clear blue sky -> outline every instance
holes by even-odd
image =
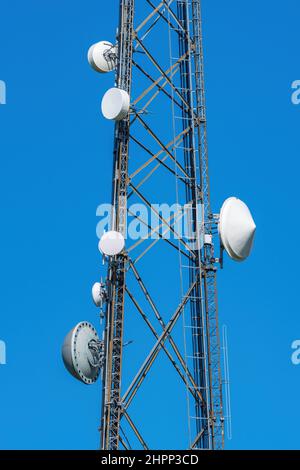
[[[118,1],[38,0],[23,1],[1,0],[0,57],[0,79],[7,83],[7,104],[0,107],[1,162],[0,175],[1,235],[1,309],[0,338],[7,343],[7,365],[0,367],[0,449],[93,449],[98,447],[98,425],[100,409],[100,384],[87,388],[66,374],[61,361],[60,349],[63,338],[69,329],[80,320],[97,321],[89,290],[99,272],[100,261],[95,233],[97,204],[110,201],[112,126],[100,117],[99,104],[104,90],[111,85],[111,76],[99,78],[87,65],[86,54],[89,45],[101,39],[113,39],[117,23]],[[225,197],[237,195],[250,205],[258,227],[253,256],[244,264],[235,264],[228,259],[219,277],[220,314],[222,323],[228,326],[231,381],[233,438],[226,448],[243,449],[299,449],[299,404],[300,368],[291,364],[291,342],[300,338],[299,279],[299,136],[300,107],[291,104],[291,83],[300,78],[299,61],[299,1],[278,2],[254,0],[250,2],[203,0],[204,37],[209,131],[210,167],[213,206],[216,213]],[[159,446],[154,425],[151,436]]]

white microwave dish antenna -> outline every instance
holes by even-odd
[[[107,256],[113,256],[117,255],[123,251],[125,245],[125,241],[123,236],[120,232],[114,231],[109,231],[104,233],[100,240],[98,245],[100,252]]]
[[[96,307],[102,307],[103,304],[106,300],[106,292],[105,288],[103,284],[99,282],[96,282],[92,287],[92,298],[94,303]]]
[[[236,261],[244,261],[250,254],[253,244],[256,228],[256,226],[250,211],[246,204],[236,197],[231,197],[226,199],[221,209],[219,223],[219,232],[222,244],[229,256]]]
[[[130,97],[126,91],[115,87],[116,88],[111,88],[104,94],[101,105],[102,113],[105,118],[109,120],[113,120],[118,121],[122,120],[128,115],[130,107]]]
[[[107,41],[100,41],[90,47],[88,51],[88,61],[92,68],[96,71],[100,73],[106,73],[115,70],[116,66],[117,56],[117,50],[115,46],[111,43]]]

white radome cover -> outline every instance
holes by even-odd
[[[116,58],[117,56],[116,51],[116,47],[111,43],[107,41],[101,41],[95,44],[94,44],[89,48],[88,53],[88,59],[89,63],[94,70],[101,73],[106,73],[111,71],[115,69],[116,65]]]
[[[105,118],[109,120],[114,120],[118,121],[124,119],[128,114],[130,107],[130,98],[127,92],[119,88],[114,87],[108,90],[103,97],[101,105],[102,113]]]
[[[249,209],[245,203],[236,197],[229,197],[224,203],[221,209],[219,224],[219,232],[222,244],[230,257],[237,261],[244,261],[249,255],[252,248],[255,234],[256,226]]]
[[[62,349],[62,355],[65,366],[72,376],[85,383],[86,384],[92,384],[97,380],[100,370],[99,366],[95,367],[93,365],[93,360],[88,345],[91,340],[99,341],[97,333],[94,327],[88,322],[80,322],[71,330],[65,338]]]
[[[114,256],[120,253],[123,249],[125,245],[125,241],[123,236],[120,232],[114,231],[109,231],[105,233],[104,233],[99,242],[99,250],[105,255],[110,256]]]

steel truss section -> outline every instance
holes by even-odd
[[[119,446],[120,422],[120,405],[122,362],[124,307],[125,283],[125,271],[126,257],[121,254],[110,261],[108,276],[110,291],[110,299],[107,306],[106,316],[107,320],[105,332],[105,363],[104,367],[101,430],[101,449],[117,450]],[[113,205],[115,209],[113,224],[115,230],[125,235],[126,229],[127,207],[128,152],[129,140],[129,126],[130,122],[128,118],[116,123],[115,132],[113,188]],[[134,0],[121,0],[120,5],[120,15],[118,45],[118,54],[117,81],[118,87],[127,91],[130,96],[131,90],[132,58],[133,52],[133,34]]]
[[[132,77],[133,68],[151,83],[132,102],[130,116],[115,125],[112,199],[114,210],[112,228],[126,236],[129,197],[136,197],[155,212],[142,187],[161,169],[166,170],[176,183],[184,188],[184,202],[190,206],[190,225],[196,238],[192,247],[182,238],[178,237],[178,244],[165,237],[166,232],[176,236],[176,222],[183,214],[176,214],[167,219],[156,213],[159,223],[157,227],[147,224],[149,238],[163,228],[162,233],[141,253],[135,257],[135,252],[146,240],[139,240],[121,254],[110,259],[107,276],[108,298],[106,313],[101,430],[101,449],[116,450],[121,446],[126,449],[130,448],[127,437],[121,435],[121,420],[125,419],[142,448],[149,448],[143,436],[143,429],[131,419],[129,408],[162,350],[187,390],[188,402],[193,404],[193,412],[188,404],[189,414],[188,419],[191,432],[188,446],[193,449],[222,449],[224,445],[224,426],[222,396],[222,376],[220,362],[220,346],[217,303],[216,270],[213,241],[213,218],[210,206],[202,35],[201,24],[200,0],[164,0],[155,5],[151,0],[143,0],[152,10],[134,30],[135,0],[120,0],[120,19],[117,39],[118,49],[118,63],[116,75],[116,85],[132,95],[135,89]],[[151,286],[147,286],[136,267],[157,244],[166,241],[165,246],[175,251],[179,258],[181,277],[186,280],[180,301],[169,321],[165,321],[151,295]],[[126,390],[121,392],[123,352],[125,297],[127,297],[154,337],[156,341]],[[172,104],[173,139],[167,142],[153,129],[147,119],[148,108],[162,96]],[[169,31],[170,38],[176,36],[177,57],[173,58],[170,49],[170,67],[166,68],[160,65],[160,61],[145,43],[161,22]],[[188,360],[187,351],[181,352],[172,335],[180,317],[186,318],[185,311],[189,312],[189,337],[192,361]],[[156,329],[127,281],[129,271],[161,330]],[[134,169],[129,171],[129,142],[138,146],[147,158]],[[137,136],[136,129],[142,129],[149,138],[146,142]],[[152,66],[152,73],[145,68],[145,59]],[[143,178],[139,183],[135,183],[135,178],[142,173]],[[156,146],[156,150],[151,148],[151,142]],[[139,56],[143,57],[143,65],[139,60]],[[153,69],[159,76],[153,76]]]

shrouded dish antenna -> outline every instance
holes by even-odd
[[[105,255],[110,256],[114,256],[120,253],[121,253],[124,248],[125,245],[125,241],[123,236],[120,232],[114,231],[110,231],[105,233],[104,233],[99,242],[99,250]]]
[[[62,349],[62,355],[65,366],[72,376],[86,384],[93,384],[97,379],[101,368],[99,339],[95,329],[89,322],[80,322],[71,330],[65,338]]]
[[[89,47],[88,55],[88,59],[89,63],[94,70],[101,73],[106,73],[112,71],[116,68],[117,56],[117,51],[115,46],[111,43],[107,41],[101,41]]]
[[[236,261],[244,261],[249,255],[252,248],[255,234],[256,226],[249,209],[246,204],[236,197],[229,197],[224,203],[221,209],[219,223],[219,232],[222,244],[229,256]]]
[[[108,120],[112,120],[119,121],[125,118],[128,114],[130,107],[130,98],[127,92],[119,88],[112,88],[107,91],[103,97],[101,107],[103,116]]]

